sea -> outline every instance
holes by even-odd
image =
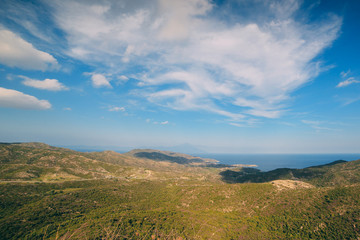
[[[257,165],[257,168],[262,171],[268,171],[273,170],[279,168],[303,168],[313,166],[321,165],[330,163],[337,160],[342,160],[351,161],[360,159],[360,153],[358,154],[197,154],[196,156],[218,160],[222,164],[244,164]]]

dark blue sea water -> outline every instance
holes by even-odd
[[[278,168],[302,168],[319,165],[326,164],[338,160],[343,160],[350,161],[360,159],[360,154],[197,154],[197,156],[215,159],[224,164],[253,164],[257,165],[259,170],[266,171],[272,170]]]

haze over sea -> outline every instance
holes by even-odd
[[[302,168],[319,165],[326,164],[338,160],[343,160],[350,161],[360,159],[360,154],[344,154],[338,153],[340,154],[197,154],[197,156],[215,159],[219,161],[219,163],[226,164],[254,164],[258,166],[257,168],[263,171],[267,171],[272,170],[278,168]]]

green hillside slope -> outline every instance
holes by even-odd
[[[324,186],[347,185],[360,183],[360,160],[348,162],[341,160],[327,164],[300,169],[281,168],[266,172],[263,172],[245,168],[237,171],[231,170],[226,170],[220,173],[224,181],[230,183],[240,183],[251,182],[256,183],[267,182],[275,180],[299,180],[308,182],[320,186]]]
[[[360,239],[360,206],[359,161],[347,162],[336,162],[331,164],[300,169],[279,169],[268,172],[262,172],[253,168],[218,168],[200,167],[194,162],[178,162],[181,158],[194,159],[185,155],[151,150],[138,150],[123,154],[110,151],[91,153],[83,153],[36,143],[0,144],[0,239],[194,239],[352,239]],[[149,155],[152,159],[134,156],[140,152],[160,153]],[[260,183],[236,183],[251,181]]]
[[[194,168],[187,165],[164,161],[153,160],[134,157],[130,154],[122,154],[110,151],[86,153],[78,152],[69,149],[52,147],[48,145],[39,143],[29,143],[3,144],[0,144],[0,179],[5,180],[26,180],[47,181],[84,179],[120,178],[157,179],[161,179],[185,177],[193,178],[206,177],[212,172],[203,168]]]
[[[124,154],[127,155],[134,156],[134,157],[153,160],[158,161],[174,162],[175,163],[182,164],[199,165],[214,164],[218,162],[217,160],[204,158],[196,157],[190,155],[178,153],[167,151],[162,151],[150,149],[136,149]]]

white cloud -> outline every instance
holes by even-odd
[[[119,111],[123,112],[127,110],[123,107],[119,107],[115,106],[114,107],[110,107],[109,110],[110,111],[119,112]]]
[[[159,124],[164,125],[166,125],[170,123],[168,121],[164,121]]]
[[[0,87],[0,107],[10,108],[27,109],[45,110],[51,108],[51,104],[46,100],[40,100],[33,96],[25,94],[16,90],[8,89]]]
[[[117,77],[118,80],[123,81],[125,82],[129,80],[129,78],[128,77],[124,75],[121,75]]]
[[[92,74],[91,78],[93,87],[98,88],[103,87],[112,88],[112,87],[109,81],[104,75],[95,73],[93,74]]]
[[[68,107],[63,108],[64,111],[72,111],[72,108]]]
[[[345,87],[352,84],[359,83],[360,83],[360,81],[355,79],[354,77],[351,77],[347,79],[343,81],[342,81],[336,86],[337,88],[344,87]]]
[[[280,117],[288,107],[287,100],[291,98],[291,93],[318,75],[322,68],[314,59],[337,38],[343,19],[330,14],[320,22],[311,22],[295,16],[302,2],[281,0],[276,3],[256,1],[252,4],[261,4],[263,17],[259,20],[236,21],[230,19],[237,19],[233,12],[226,12],[228,23],[212,15],[212,10],[220,10],[209,0],[178,0],[169,2],[165,0],[151,1],[144,0],[134,1],[108,1],[104,3],[83,1],[71,1],[67,0],[48,3],[54,7],[57,24],[65,31],[70,48],[69,55],[96,66],[106,67],[111,74],[118,74],[137,66],[142,69],[139,74],[133,77],[138,79],[144,96],[153,103],[179,110],[201,110],[213,112],[229,118],[240,119],[250,115],[271,118]],[[92,84],[97,87],[112,87],[104,75],[98,75]]]
[[[55,79],[51,79],[39,80],[33,79],[23,76],[18,76],[20,77],[24,79],[25,79],[22,83],[27,86],[28,86],[44,90],[54,91],[58,91],[67,90],[69,89],[57,80]]]
[[[212,6],[209,1],[205,0],[175,0],[171,1],[165,0],[158,0],[159,7],[159,11],[163,14],[161,19],[157,20],[161,22],[161,28],[160,26],[158,37],[164,40],[182,40],[188,38],[191,33],[191,25],[194,24],[194,16],[203,15],[210,10],[211,10]]]
[[[59,66],[57,60],[51,55],[45,52],[38,50],[31,44],[23,39],[12,32],[3,28],[0,25],[0,63],[6,65],[10,67],[17,67],[22,69],[33,70],[41,70],[41,71],[57,69]]]

